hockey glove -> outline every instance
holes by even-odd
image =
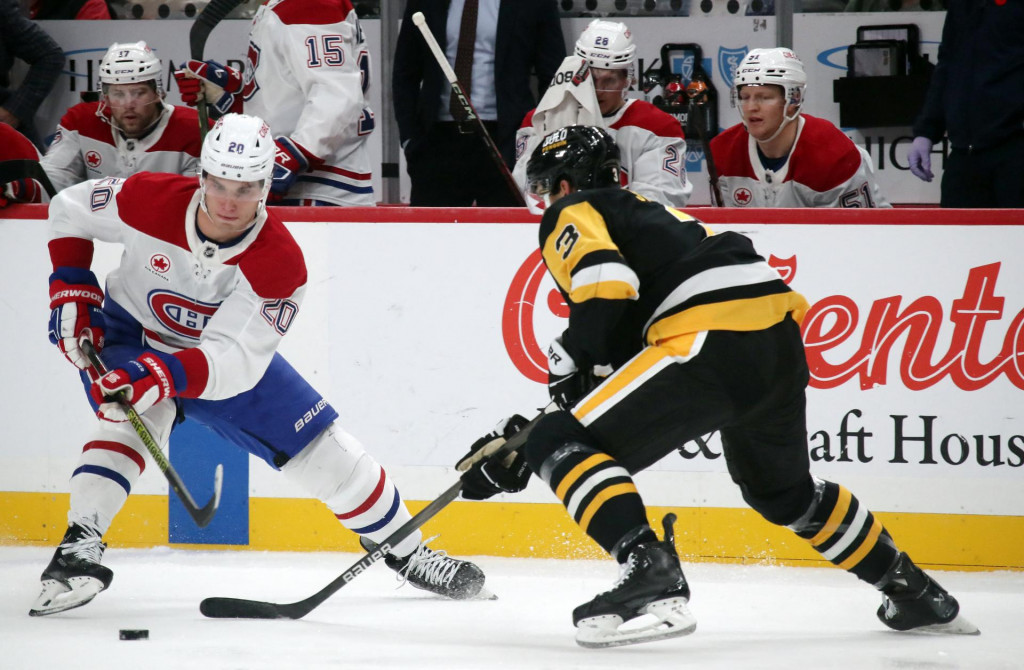
[[[577,368],[577,364],[563,346],[560,338],[555,338],[548,347],[548,364],[549,370],[548,381],[549,395],[552,400],[560,409],[568,411],[582,398],[594,388],[601,381],[589,370],[581,370]]]
[[[908,152],[908,159],[910,170],[916,177],[927,182],[931,182],[934,176],[931,167],[931,156],[932,142],[928,137],[918,136],[913,139],[911,147]]]
[[[240,95],[243,87],[243,76],[237,71],[213,61],[186,60],[181,70],[173,72],[183,101],[190,106],[196,106],[201,99],[211,103],[222,114],[230,112],[240,113],[242,109],[242,99]]]
[[[275,202],[285,197],[300,173],[308,171],[312,161],[317,163],[321,162],[288,137],[280,137],[275,140],[276,148],[275,163],[272,176],[271,193]]]
[[[176,391],[171,373],[164,361],[154,354],[147,352],[126,364],[124,368],[116,369],[107,373],[92,384],[90,391],[93,398],[98,405],[97,416],[107,421],[120,422],[128,420],[127,413],[116,397],[124,390],[124,397],[140,415],[160,401],[175,395]]]
[[[456,465],[457,470],[464,473],[461,477],[462,485],[462,497],[468,500],[484,500],[503,492],[513,493],[521,491],[527,486],[531,473],[526,463],[525,453],[521,450],[506,455],[499,461],[492,457],[507,441],[530,422],[520,415],[514,415],[499,424],[495,430],[475,441],[468,452]]]
[[[50,301],[49,338],[78,369],[89,369],[89,362],[79,344],[82,337],[89,338],[97,352],[103,348],[105,333],[105,320],[102,311],[103,293],[94,274],[85,268],[60,267],[50,277]]]
[[[3,186],[2,193],[0,193],[0,207],[4,207],[9,203],[36,203],[41,202],[41,190],[39,185],[35,180],[24,178],[9,182]]]

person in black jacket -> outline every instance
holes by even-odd
[[[527,112],[537,105],[529,83],[535,74],[541,96],[567,53],[555,0],[409,0],[397,41],[392,82],[396,119],[412,185],[411,204],[422,206],[509,206],[517,203],[489,154],[485,144],[468,123],[459,123],[449,109],[450,86],[411,17],[417,11],[423,12],[428,26],[458,75],[456,56],[463,10],[468,1],[477,6],[476,36],[471,81],[460,81],[509,167],[515,163],[515,134]]]
[[[941,188],[941,207],[1024,207],[1024,2],[1009,0],[949,0],[938,59],[924,105],[913,127],[915,137],[908,155],[911,172],[924,181],[932,181],[931,159],[932,146],[948,134],[951,150],[944,167]]]
[[[16,128],[40,149],[44,149],[33,122],[33,118],[38,108],[55,84],[64,64],[64,56],[60,47],[43,29],[23,15],[18,0],[0,0],[0,121]],[[10,71],[16,58],[30,63],[30,68],[21,85],[16,88],[11,88]]]

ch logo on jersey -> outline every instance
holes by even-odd
[[[163,290],[153,290],[148,297],[148,303],[152,313],[159,323],[173,333],[189,339],[199,340],[203,330],[209,321],[214,316],[221,303],[214,304],[196,301],[174,292]]]
[[[720,75],[726,84],[728,88],[732,88],[734,81],[734,76],[737,68],[746,56],[749,51],[747,45],[736,49],[731,49],[724,47],[719,47],[718,58],[718,63]]]
[[[738,206],[745,206],[751,203],[752,199],[752,194],[748,188],[738,188],[733,194],[734,203]]]
[[[247,101],[251,100],[260,87],[255,78],[256,69],[259,65],[261,53],[259,47],[250,41],[246,59],[246,66],[243,78],[243,87],[242,92],[243,100]]]
[[[98,152],[94,151],[88,151],[85,156],[85,161],[89,167],[94,168],[98,168],[102,163],[102,156]]]

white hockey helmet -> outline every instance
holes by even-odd
[[[617,69],[626,70],[631,84],[635,82],[636,47],[633,42],[632,33],[624,23],[594,19],[581,34],[575,45],[575,54],[585,59],[590,67],[605,69]]]
[[[751,50],[738,66],[734,76],[733,89],[736,93],[744,86],[776,85],[782,87],[787,105],[802,106],[807,82],[807,77],[802,62],[792,50],[787,48],[757,48]]]
[[[100,63],[99,72],[99,80],[102,85],[115,84],[129,84],[150,81],[154,81],[157,92],[162,96],[164,92],[162,79],[163,69],[160,61],[155,54],[143,40],[135,43],[116,43],[110,46]]]
[[[268,124],[259,117],[241,114],[226,114],[217,121],[204,140],[200,156],[202,195],[201,204],[206,210],[206,175],[230,180],[247,182],[262,181],[261,202],[260,209],[262,209],[269,191],[275,162],[276,146]]]

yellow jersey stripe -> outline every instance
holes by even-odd
[[[709,330],[750,331],[766,329],[782,321],[790,312],[799,324],[809,307],[807,300],[799,293],[788,291],[787,292],[751,298],[699,305],[661,319],[652,324],[647,334],[647,343],[656,344],[679,335]]]

